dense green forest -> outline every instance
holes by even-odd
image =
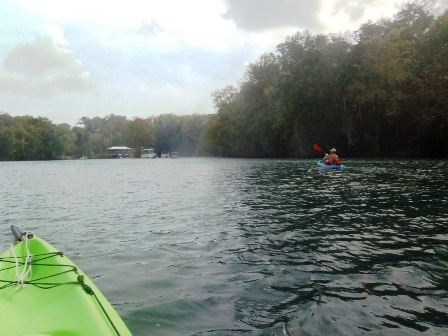
[[[167,114],[145,119],[137,118],[130,120],[124,116],[110,115],[104,118],[81,118],[76,127],[71,127],[67,124],[56,125],[46,118],[36,118],[28,116],[13,117],[4,112],[0,116],[0,159],[5,160],[41,160],[79,158],[85,156],[92,158],[108,158],[108,148],[112,146],[127,146],[134,149],[132,156],[140,157],[142,147],[147,148],[155,148],[160,155],[164,151],[177,151],[185,155],[204,155],[202,144],[203,128],[210,116],[205,115],[177,116],[173,114]]]
[[[105,157],[108,146],[123,145],[135,148],[135,156],[139,156],[141,147],[154,147],[158,151],[177,151],[184,155],[214,155],[234,157],[308,157],[313,155],[313,142],[324,148],[336,147],[343,157],[387,156],[448,157],[448,11],[440,13],[426,2],[413,1],[404,5],[394,17],[364,24],[350,36],[311,34],[307,32],[298,32],[277,46],[276,52],[263,54],[258,60],[248,65],[246,73],[238,85],[230,85],[211,94],[217,111],[212,115],[177,116],[172,114],[130,120],[123,116],[111,115],[104,118],[82,118],[74,128],[66,124],[54,125],[49,119],[26,116],[12,117],[6,113],[0,114],[0,160],[36,160],[86,156],[93,157]]]
[[[364,24],[349,39],[333,35],[315,35],[299,32],[287,38],[284,43],[278,45],[276,53],[265,54],[249,66],[245,77],[238,87],[229,86],[214,93],[214,101],[218,112],[207,126],[208,139],[214,152],[227,156],[295,157],[311,155],[312,145],[316,143],[327,149],[335,146],[345,156],[448,156],[448,12],[435,16],[433,10],[424,3],[411,2],[405,5],[393,18]]]

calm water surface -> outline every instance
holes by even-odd
[[[448,335],[448,236],[447,232],[448,186],[447,161],[375,161],[347,160],[348,171],[321,171],[315,168],[315,160],[249,160],[182,158],[177,160],[167,159],[88,160],[41,162],[0,162],[0,246],[5,249],[11,242],[10,225],[33,231],[60,249],[91,277],[120,314],[134,335]]]

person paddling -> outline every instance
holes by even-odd
[[[342,165],[342,163],[337,154],[336,155],[336,150],[337,149],[333,148],[330,150],[330,154],[326,154],[324,158],[325,164],[328,165]]]

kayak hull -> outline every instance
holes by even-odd
[[[327,165],[321,160],[320,159],[317,163],[317,167],[320,168],[324,169],[337,170],[344,170],[347,168],[343,165]]]
[[[2,334],[11,336],[20,335],[51,335],[55,336],[64,335],[68,336],[95,335],[132,335],[113,307],[90,279],[69,259],[44,240],[35,236],[18,242],[0,254],[0,314],[3,322],[1,328]],[[30,265],[30,272],[24,278],[24,285],[17,284],[17,274],[21,274],[26,268],[26,264]],[[32,254],[31,261],[27,262],[28,254]]]

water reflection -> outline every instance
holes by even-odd
[[[37,232],[58,247],[90,275],[116,308],[135,335],[384,335],[447,334],[448,246],[446,210],[448,206],[448,172],[442,161],[347,161],[348,171],[324,171],[316,169],[314,160],[161,159],[157,160],[84,160],[70,162],[0,163],[0,191],[0,203],[5,228],[12,224]],[[4,247],[10,241],[7,228],[0,233]]]
[[[435,251],[446,246],[446,220],[442,215],[442,209],[448,205],[447,193],[440,186],[446,184],[446,175],[436,171],[434,177],[423,168],[416,170],[406,163],[354,162],[349,172],[292,169],[286,162],[274,164],[267,163],[247,174],[239,201],[252,212],[250,224],[246,219],[241,225],[247,248],[238,254],[242,264],[258,269],[263,276],[246,288],[236,305],[243,321],[268,335],[307,335],[330,334],[334,335],[361,334],[371,332],[411,335],[417,331],[435,335],[446,326],[447,316],[446,310],[447,276],[445,265],[438,266]]]

